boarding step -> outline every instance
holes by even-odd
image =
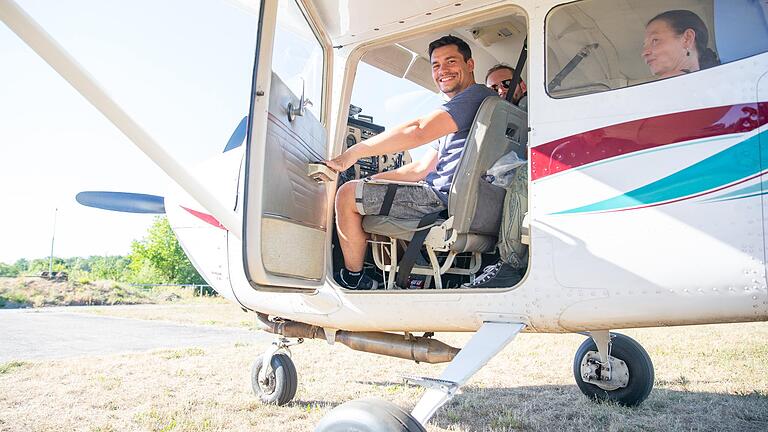
[[[403,376],[402,378],[406,383],[423,387],[427,389],[432,389],[444,392],[449,395],[454,395],[459,388],[460,387],[458,383],[451,381],[428,377],[408,376]]]

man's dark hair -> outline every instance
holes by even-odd
[[[489,69],[485,77],[485,82],[487,82],[488,77],[493,73],[499,70],[501,70],[505,69],[510,71],[513,76],[514,76],[515,70],[514,68],[506,64],[501,63],[494,66]]]
[[[445,46],[452,45],[456,45],[463,58],[465,62],[469,60],[472,56],[471,54],[471,50],[468,44],[462,39],[452,35],[448,35],[440,38],[434,41],[429,44],[429,51],[428,51],[430,59],[432,54],[435,49]]]

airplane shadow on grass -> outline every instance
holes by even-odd
[[[622,407],[614,403],[601,403],[590,401],[574,386],[529,386],[513,388],[483,388],[472,386],[465,387],[463,392],[439,410],[430,423],[446,429],[457,429],[469,432],[504,431],[574,431],[597,430],[652,431],[768,431],[768,394],[757,392],[745,395],[685,391],[655,388],[643,404],[635,408]]]
[[[579,431],[594,430],[629,431],[768,431],[768,393],[756,391],[745,395],[688,391],[654,388],[649,397],[639,407],[631,408],[620,406],[614,403],[594,402],[585,397],[575,385],[527,386],[512,388],[489,388],[470,385],[436,413],[429,423],[444,429],[471,432],[508,431]],[[313,400],[295,400],[291,405],[305,406],[326,405],[333,408],[341,402]],[[402,385],[402,381],[358,381],[359,384],[386,387]],[[413,407],[404,407],[407,411]]]

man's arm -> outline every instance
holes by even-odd
[[[438,154],[435,149],[429,148],[424,156],[418,160],[402,166],[394,170],[380,173],[371,176],[372,179],[381,180],[388,180],[410,182],[416,182],[424,179],[428,173],[434,171],[438,160]]]
[[[436,110],[426,115],[391,129],[353,146],[336,158],[326,161],[329,167],[340,172],[346,170],[359,159],[370,156],[395,153],[412,149],[459,130],[450,114],[442,110]]]

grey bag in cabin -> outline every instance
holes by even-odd
[[[523,164],[514,169],[512,180],[506,188],[506,194],[503,206],[503,211],[498,243],[498,247],[501,260],[509,264],[514,268],[526,268],[528,259],[528,245],[521,243],[522,225],[523,219],[528,209],[528,177],[527,164]]]

